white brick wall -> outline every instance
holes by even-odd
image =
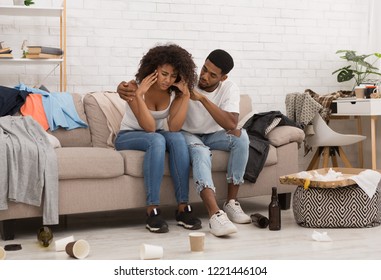
[[[115,90],[119,81],[133,78],[142,55],[151,47],[157,43],[174,42],[189,50],[193,55],[197,65],[201,67],[205,56],[214,48],[223,48],[229,51],[234,57],[236,65],[229,77],[236,82],[244,93],[250,94],[258,111],[279,110],[284,111],[284,98],[287,93],[299,91],[309,88],[321,94],[329,93],[339,89],[350,89],[353,83],[339,84],[331,73],[344,64],[335,53],[337,49],[352,49],[362,52],[377,51],[368,47],[370,13],[374,0],[234,0],[207,1],[203,0],[130,0],[126,1],[86,0],[67,0],[67,59],[68,91],[82,93],[99,90]],[[0,40],[4,41],[18,53],[23,39],[28,39],[30,44],[52,45],[58,42],[58,21],[53,19],[27,17],[23,19],[1,15],[0,24]],[[12,86],[20,81],[30,85],[38,84],[52,68],[46,67],[17,66],[13,67],[1,65],[0,84]],[[58,72],[56,68],[55,75],[45,80],[43,84],[54,90],[58,89]],[[37,0],[37,4],[42,6],[56,4],[61,1]],[[5,3],[10,1],[0,0],[0,5]],[[374,34],[380,31],[372,29]]]

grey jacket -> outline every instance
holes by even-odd
[[[58,224],[58,168],[56,154],[43,128],[30,116],[6,116],[0,118],[0,210],[8,209],[7,201],[19,202],[40,207],[43,198],[43,223],[46,225]]]

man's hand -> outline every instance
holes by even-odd
[[[138,88],[137,84],[135,80],[132,80],[128,82],[123,81],[119,84],[117,88],[117,92],[122,99],[128,102],[130,102],[135,99],[136,94],[137,93],[135,93]]]
[[[204,96],[200,93],[193,89],[190,94],[190,99],[194,101],[201,101],[201,100]]]

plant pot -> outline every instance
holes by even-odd
[[[17,6],[24,6],[25,4],[24,5],[24,0],[13,0],[14,5]]]

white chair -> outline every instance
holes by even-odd
[[[336,154],[340,157],[346,168],[347,167],[352,167],[349,161],[342,148],[342,146],[350,145],[361,142],[366,139],[366,136],[361,135],[343,134],[338,133],[332,130],[328,125],[323,119],[319,113],[317,113],[312,121],[313,125],[314,134],[306,137],[307,144],[311,147],[316,147],[317,149],[307,169],[308,170],[317,169],[320,162],[321,157],[323,157],[323,168],[328,167],[330,157],[332,161],[332,167],[338,167],[338,164]]]

